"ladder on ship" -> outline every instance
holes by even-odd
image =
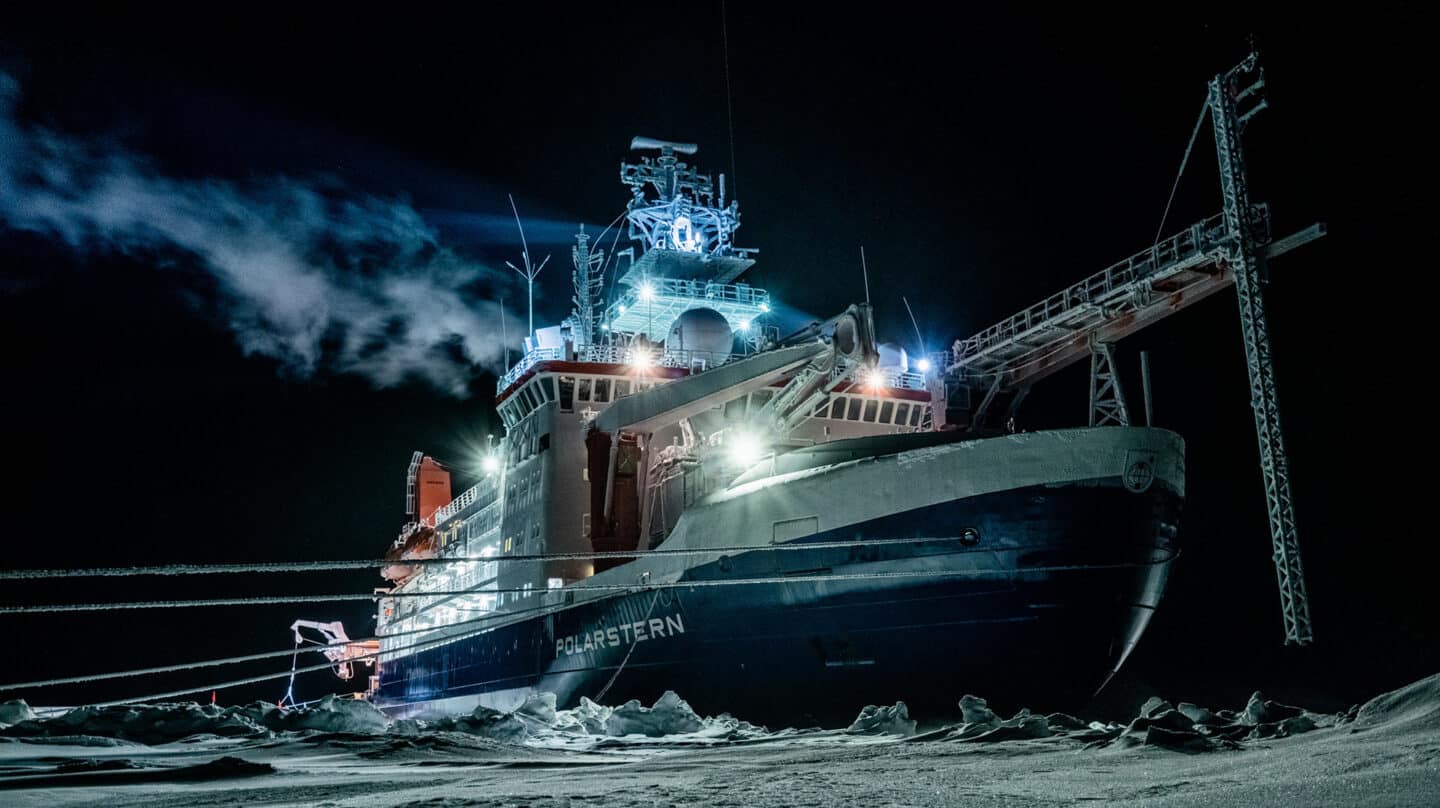
[[[1287,456],[1284,447],[1263,294],[1264,263],[1326,234],[1324,224],[1316,224],[1278,240],[1271,240],[1269,206],[1250,202],[1240,136],[1246,124],[1263,109],[1264,75],[1253,52],[1242,63],[1210,80],[1205,111],[1212,119],[1224,209],[957,343],[943,360],[948,421],[976,432],[995,430],[1009,419],[1033,384],[1087,357],[1092,361],[1091,424],[1130,422],[1116,383],[1109,345],[1233,285],[1238,301],[1286,640],[1288,644],[1309,645],[1313,635],[1296,530]]]

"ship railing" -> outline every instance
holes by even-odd
[[[1225,230],[1222,214],[1217,214],[1169,237],[1053,295],[957,344],[940,369],[945,370],[955,365],[965,365],[1028,333],[1044,327],[1080,309],[1104,305],[1131,293],[1137,281],[1165,274],[1202,261],[1223,244]]]
[[[529,351],[508,371],[497,381],[497,394],[501,393],[522,376],[531,368],[541,361],[558,360],[564,358],[563,349],[552,347],[548,348],[540,347]]]
[[[577,361],[598,364],[627,365],[638,368],[649,367],[683,368],[695,372],[710,369],[726,362],[746,358],[747,354],[693,350],[667,350],[662,346],[639,347],[610,344],[598,344],[584,347],[576,357]],[[497,381],[497,395],[501,394],[539,362],[565,359],[562,348],[531,350],[513,368]],[[894,372],[883,375],[883,384],[889,388],[922,390],[926,388],[924,374],[913,372]],[[452,503],[436,513],[435,526],[462,510],[465,505],[459,505],[450,511]],[[941,370],[953,360],[951,353],[941,352],[932,355],[932,366]]]
[[[769,310],[770,296],[766,290],[743,284],[724,283],[678,278],[653,278],[646,281],[650,286],[651,293],[658,297],[671,297],[752,306],[765,311]],[[624,305],[643,305],[637,288],[630,288],[622,298]]]
[[[489,476],[448,503],[435,511],[430,521],[431,527],[438,527],[446,521],[462,512],[466,508],[484,499],[493,499],[498,491],[498,477]]]
[[[894,371],[892,372],[883,372],[881,380],[884,386],[895,389],[926,390],[925,375],[920,373]]]

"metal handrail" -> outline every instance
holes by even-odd
[[[1135,282],[1159,274],[1223,246],[1224,230],[1223,214],[1216,214],[1100,271],[959,343],[951,359],[954,364],[962,364],[1078,309],[1102,304],[1117,294],[1128,292]]]

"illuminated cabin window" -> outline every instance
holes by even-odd
[[[879,422],[884,423],[891,423],[894,415],[894,402],[887,401],[882,404],[880,409]]]
[[[558,378],[559,392],[559,407],[562,412],[568,412],[573,411],[574,396],[575,390],[575,378],[563,376]]]
[[[865,402],[863,421],[871,423],[875,422],[879,403],[878,401],[871,399]]]

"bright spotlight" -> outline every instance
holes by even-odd
[[[922,373],[928,373],[931,367],[931,364],[929,360],[925,358],[920,358],[917,363],[917,369]]]
[[[609,331],[610,329],[610,325],[608,324],[601,324],[600,329],[602,331]]]
[[[873,391],[877,390],[885,385],[885,380],[883,375],[876,369],[868,369],[860,371],[859,380],[863,386]]]
[[[731,462],[738,466],[748,467],[759,461],[765,455],[765,446],[756,436],[747,432],[736,432],[727,436],[727,447]]]
[[[640,300],[645,301],[653,300],[655,293],[654,287],[648,282],[644,282],[639,288],[638,296]]]
[[[770,310],[769,304],[763,302],[759,304],[759,308],[761,312],[769,312]]]
[[[500,462],[498,457],[493,454],[486,454],[481,461],[482,471],[487,475],[491,475],[497,473],[500,469]]]
[[[651,367],[654,363],[653,358],[648,351],[642,350],[635,350],[628,359],[629,364],[638,369],[645,369]]]
[[[750,329],[751,323],[749,319],[744,319],[739,322],[739,331],[747,333]]]
[[[619,304],[618,309],[618,313],[622,315],[626,313],[626,306],[623,304]]]

